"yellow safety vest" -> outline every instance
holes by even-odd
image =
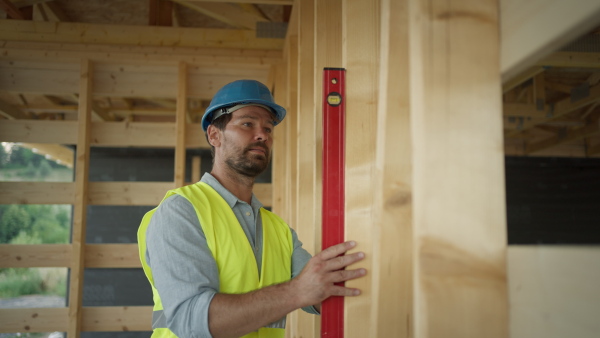
[[[293,248],[291,232],[287,224],[279,217],[263,208],[260,209],[263,228],[263,250],[261,275],[259,276],[257,263],[251,246],[233,211],[222,197],[211,187],[205,183],[202,182],[168,191],[163,200],[177,193],[185,198],[193,205],[210,249],[218,267],[221,293],[232,294],[245,293],[271,285],[288,281],[291,277],[291,259]],[[138,248],[143,269],[152,287],[154,304],[153,313],[153,338],[171,338],[177,336],[164,325],[156,325],[155,320],[163,315],[163,308],[159,293],[155,288],[151,269],[146,261],[146,230],[157,207],[145,214],[138,230]],[[254,338],[284,338],[285,317],[282,320],[244,336]]]

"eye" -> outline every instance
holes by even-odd
[[[272,129],[270,128],[265,128],[265,132],[269,134],[271,134],[272,133]]]
[[[242,125],[248,127],[252,127],[253,123],[252,125],[252,122],[246,122],[242,123]]]

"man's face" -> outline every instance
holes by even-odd
[[[250,106],[239,109],[232,113],[232,119],[226,126],[224,131],[220,131],[220,142],[217,148],[215,160],[222,160],[231,169],[240,174],[249,177],[256,177],[266,169],[271,159],[271,150],[273,141],[272,136],[272,132],[274,127],[272,114],[264,108],[256,106]]]

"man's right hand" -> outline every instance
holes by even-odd
[[[324,300],[331,296],[356,296],[360,294],[360,290],[336,285],[335,283],[343,282],[361,277],[367,274],[365,269],[345,270],[345,268],[363,259],[366,255],[362,252],[358,252],[347,255],[344,254],[356,246],[355,241],[349,241],[329,247],[313,257],[306,265],[301,273],[290,282],[294,291],[302,307],[319,304]]]

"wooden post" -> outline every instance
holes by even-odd
[[[506,235],[500,67],[498,0],[461,0],[449,2],[444,0],[410,0],[410,82],[411,128],[413,157],[414,289],[415,337],[500,337],[505,338],[508,334],[508,322],[506,272]]]
[[[372,266],[369,273],[372,278],[372,310],[369,337],[397,337],[406,338],[413,337],[412,312],[413,283],[412,262],[412,165],[409,94],[409,75],[408,5],[407,1],[381,0],[381,37],[377,125],[373,192],[374,214],[371,231],[373,233]]]
[[[375,148],[377,117],[379,46],[379,19],[380,15],[379,0],[357,1],[344,1],[342,10],[343,28],[343,66],[346,70],[346,156],[345,189],[346,193],[345,228],[346,239],[356,240],[358,244],[356,249],[365,252],[366,258],[352,268],[364,267],[370,272],[373,262],[373,226],[374,208],[373,199]],[[361,288],[362,294],[358,297],[349,297],[345,299],[345,308],[344,331],[346,337],[369,337],[370,327],[364,320],[371,320],[372,306],[372,278],[377,277],[370,274],[370,278],[363,278],[347,283],[347,286]]]
[[[185,144],[186,132],[186,121],[187,99],[187,65],[183,62],[179,62],[178,79],[178,89],[176,107],[176,135],[175,158],[175,170],[174,179],[175,187],[180,187],[185,185],[185,164],[186,148]]]
[[[79,338],[81,329],[83,285],[84,264],[86,233],[86,217],[88,201],[88,190],[90,138],[93,70],[93,66],[90,60],[84,59],[81,62],[79,92],[78,125],[78,131],[75,167],[75,199],[73,219],[71,260],[70,265],[69,296],[68,324],[67,333],[69,338]]]
[[[282,123],[275,128],[274,135],[272,167],[272,189],[273,199],[272,210],[285,220],[288,219],[286,215],[287,214],[285,201],[287,198],[285,191],[287,141],[286,132],[287,118]],[[275,74],[275,85],[274,98],[277,103],[287,108],[286,98],[287,92],[286,69],[285,64],[281,63],[272,67]]]
[[[299,0],[295,5],[298,15],[298,69],[297,150],[297,190],[296,207],[298,211],[296,214],[295,227],[299,237],[303,243],[303,247],[313,255],[318,252],[315,240],[315,233],[320,231],[315,222],[315,216],[313,203],[315,194],[315,170],[314,163],[316,155],[315,85],[314,51],[315,39],[314,28],[315,17],[314,8],[314,0]],[[319,318],[299,310],[297,320],[297,337],[309,337],[318,336],[317,325]]]

